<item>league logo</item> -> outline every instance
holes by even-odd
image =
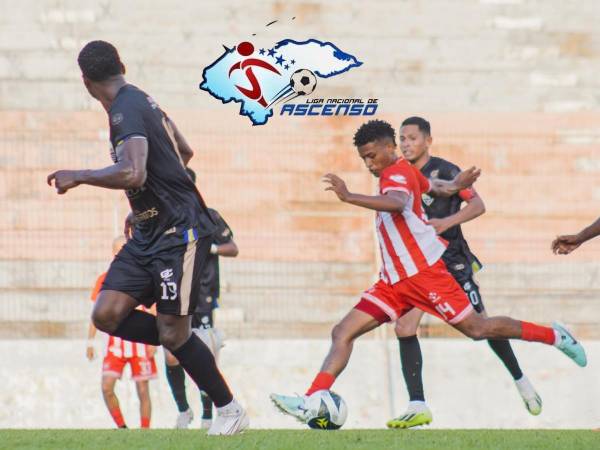
[[[311,39],[299,42],[287,38],[269,48],[257,48],[250,42],[242,42],[233,48],[225,48],[223,55],[203,70],[203,80],[200,84],[200,88],[225,103],[234,102],[241,104],[240,115],[249,117],[254,125],[264,125],[273,114],[273,107],[299,97],[308,95],[315,91],[319,78],[331,78],[363,64],[356,57],[344,52],[332,43]],[[315,106],[322,108],[323,98]]]

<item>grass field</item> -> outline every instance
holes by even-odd
[[[407,430],[356,430],[328,432],[324,431],[258,430],[249,431],[240,436],[226,437],[208,437],[198,430],[114,430],[0,430],[0,449],[43,449],[47,450],[88,449],[106,450],[163,449],[183,450],[200,449],[222,450],[235,449],[285,450],[316,449],[359,449],[370,450],[391,449],[446,450],[495,449],[518,450],[543,450],[554,449],[567,450],[600,449],[600,433],[586,430]]]

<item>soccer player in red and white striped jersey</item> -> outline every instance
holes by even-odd
[[[348,363],[355,339],[386,322],[395,320],[415,307],[440,318],[473,339],[520,339],[554,345],[582,367],[587,363],[583,348],[563,326],[556,324],[551,328],[506,317],[486,317],[476,314],[464,291],[448,271],[441,257],[446,248],[445,243],[436,233],[434,227],[428,224],[420,200],[423,192],[435,196],[449,196],[471,186],[481,173],[474,167],[459,173],[452,181],[425,178],[419,170],[396,153],[395,131],[389,123],[379,120],[372,120],[359,128],[354,137],[354,143],[368,170],[379,179],[378,195],[363,195],[349,192],[344,181],[334,173],[325,175],[324,180],[341,201],[376,211],[376,228],[381,253],[382,265],[379,281],[363,293],[359,302],[332,330],[332,344],[319,372],[304,396],[270,395],[278,409],[301,420],[306,420],[305,397],[317,391],[329,389]]]
[[[117,380],[121,378],[126,365],[130,366],[131,376],[135,383],[140,405],[140,416],[141,428],[149,428],[151,416],[151,403],[149,391],[149,380],[157,378],[157,369],[154,357],[156,347],[145,344],[127,341],[117,337],[108,335],[108,339],[103,359],[101,384],[104,401],[117,427],[126,429],[126,426],[114,388]],[[93,342],[97,330],[91,321],[88,330],[88,342],[86,354],[90,361],[95,358],[95,350]],[[98,277],[91,295],[91,300],[95,302],[105,278],[106,272]],[[113,243],[113,253],[117,253],[125,242],[125,238],[117,238]],[[137,308],[147,312],[153,312],[141,305]]]

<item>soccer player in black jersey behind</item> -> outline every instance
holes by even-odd
[[[197,293],[196,306],[192,316],[192,329],[208,346],[217,360],[220,349],[223,345],[223,337],[219,330],[214,327],[214,311],[218,306],[220,296],[219,257],[236,257],[239,249],[233,239],[233,233],[230,227],[216,210],[208,208],[208,212],[216,225],[215,230],[211,237],[212,242],[210,252],[204,271],[200,275],[200,287]],[[165,363],[166,377],[179,412],[176,422],[175,428],[187,428],[193,419],[194,415],[187,400],[184,371],[178,361],[169,351],[165,349]],[[212,424],[212,402],[210,398],[204,391],[200,391],[202,408],[201,428],[209,428]],[[185,168],[188,174],[194,183],[196,180],[196,174],[191,168]]]
[[[47,179],[49,186],[53,183],[58,194],[63,194],[81,184],[125,190],[132,210],[135,226],[132,237],[117,255],[111,264],[92,314],[92,320],[98,329],[130,341],[163,346],[171,351],[199,388],[208,393],[217,408],[217,416],[208,432],[213,435],[238,433],[248,427],[248,418],[243,408],[233,397],[208,348],[191,330],[190,324],[199,288],[199,274],[203,271],[209,254],[215,225],[200,194],[184,168],[194,153],[175,125],[151,97],[124,79],[125,68],[115,47],[105,41],[92,41],[83,47],[77,57],[84,83],[91,96],[100,102],[108,114],[113,165],[97,170],[60,170],[49,175]],[[140,303],[149,306],[156,302],[157,317],[135,309]]]
[[[474,308],[480,314],[486,315],[477,284],[472,276],[483,266],[471,251],[463,235],[460,225],[481,215],[486,211],[481,197],[471,188],[449,197],[432,197],[423,193],[422,202],[430,223],[441,237],[448,241],[447,249],[442,257],[449,271],[466,293]],[[397,321],[395,329],[398,338],[403,373],[409,395],[409,405],[407,411],[399,417],[388,422],[390,428],[406,428],[430,423],[432,419],[431,413],[425,402],[422,378],[422,355],[416,334],[423,312],[415,308]],[[403,156],[419,169],[428,178],[437,178],[443,180],[451,180],[460,172],[460,168],[448,161],[438,157],[432,157],[428,151],[432,141],[430,122],[420,117],[410,117],[403,121],[400,130],[400,145]],[[534,415],[540,414],[542,406],[541,399],[527,378],[522,372],[508,340],[488,340],[490,347],[502,361],[512,376],[528,411]],[[463,200],[467,203],[465,207],[461,208]]]

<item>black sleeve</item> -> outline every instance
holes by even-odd
[[[443,166],[443,175],[444,179],[451,181],[452,180],[460,173],[461,169],[458,166],[446,160]]]
[[[227,243],[233,240],[233,233],[228,225],[222,217],[215,211],[211,209],[211,216],[215,222],[217,226],[215,231],[212,236],[214,243],[218,245]]]
[[[126,138],[134,135],[147,137],[147,133],[144,122],[143,110],[140,106],[136,104],[135,98],[128,97],[119,100],[111,109],[110,114],[110,133],[112,138],[113,144],[115,148]]]

